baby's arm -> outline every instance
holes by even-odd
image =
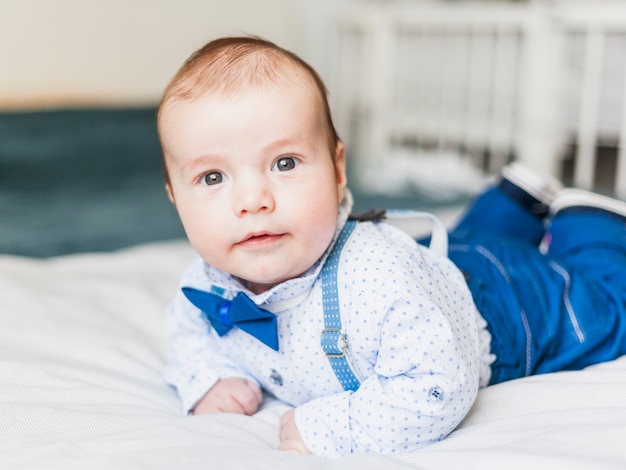
[[[479,384],[479,349],[476,311],[467,287],[460,276],[442,275],[431,267],[424,276],[420,271],[397,272],[388,282],[381,282],[364,311],[371,315],[383,316],[379,313],[384,311],[373,369],[355,393],[347,391],[314,399],[298,407],[294,416],[301,439],[313,453],[332,458],[355,452],[371,452],[385,454],[414,451],[444,438],[458,425],[474,402]]]
[[[236,377],[219,380],[196,404],[192,411],[193,414],[214,413],[232,413],[250,415],[256,413],[262,401],[263,396],[260,387],[248,379]]]

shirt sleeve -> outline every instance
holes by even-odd
[[[371,314],[380,318],[380,346],[373,371],[361,384],[358,390],[315,399],[296,409],[296,423],[306,445],[316,454],[334,458],[357,452],[371,452],[383,454],[410,452],[445,438],[463,419],[475,400],[479,386],[479,359],[478,332],[475,308],[466,285],[453,268],[445,264],[431,266],[425,271],[404,270],[393,273],[370,299],[375,309]],[[388,303],[383,299],[395,299]]]
[[[168,309],[167,324],[170,335],[171,346],[164,374],[165,381],[175,388],[181,400],[183,412],[187,413],[191,412],[196,404],[218,380],[230,377],[243,377],[257,383],[255,379],[227,357],[221,353],[217,344],[217,335],[210,325],[203,320],[198,309],[194,306],[179,292]]]

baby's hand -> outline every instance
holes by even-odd
[[[259,386],[247,379],[238,377],[219,380],[198,402],[191,413],[195,414],[214,413],[232,413],[250,415],[256,413],[262,401],[263,396]]]
[[[281,439],[280,450],[288,451],[302,455],[310,455],[311,453],[304,443],[297,428],[295,421],[295,412],[292,408],[282,416],[281,420],[280,441]]]

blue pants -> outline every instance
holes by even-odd
[[[565,370],[576,370],[595,363],[611,360],[626,353],[626,227],[624,218],[603,213],[562,212],[553,217],[546,235],[544,222],[496,188],[490,188],[476,200],[450,235],[449,257],[464,273],[478,309],[487,322],[492,337],[491,350],[498,357],[492,367],[492,384],[529,375]],[[543,254],[537,247],[544,235],[550,240],[549,248]]]

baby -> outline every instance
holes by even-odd
[[[445,438],[469,412],[480,387],[530,374],[582,367],[626,353],[625,213],[623,203],[589,193],[555,191],[521,167],[509,166],[500,181],[478,198],[450,236],[450,258],[432,251],[377,217],[358,221],[350,217],[352,199],[347,186],[344,147],[334,128],[324,85],[316,72],[298,56],[258,37],[216,39],[192,54],[165,90],[157,120],[163,152],[167,191],[178,212],[190,242],[199,255],[182,278],[182,288],[169,311],[172,348],[165,376],[179,393],[185,413],[256,413],[262,401],[262,390],[295,407],[281,418],[281,450],[335,457],[357,452],[406,453]],[[580,273],[574,259],[589,244],[593,245]],[[586,227],[581,236],[569,234],[581,224]],[[551,220],[549,237],[544,230]]]

